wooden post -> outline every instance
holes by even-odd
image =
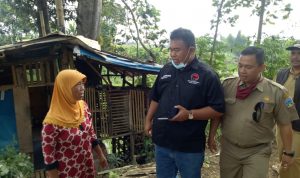
[[[26,79],[26,74],[24,74],[24,72],[26,73],[23,69],[22,67],[19,67],[14,70],[17,80],[19,80],[18,82],[13,89],[14,102],[15,110],[16,121],[17,131],[18,140],[20,151],[23,152],[29,153],[33,152],[32,132],[31,117],[30,104],[30,100],[28,90],[28,88],[25,83]],[[23,82],[19,81],[22,80]]]
[[[33,152],[32,131],[31,117],[30,104],[30,99],[27,86],[23,84],[13,88],[14,102],[15,110],[16,122],[18,139],[19,147],[21,152],[31,153]],[[15,69],[17,78],[24,78],[24,75],[23,70],[16,70]]]

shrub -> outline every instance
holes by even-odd
[[[31,177],[33,173],[33,165],[29,156],[23,153],[18,152],[16,148],[12,145],[8,145],[5,149],[0,150],[0,177],[7,178],[11,177],[20,178],[27,177]]]

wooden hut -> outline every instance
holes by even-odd
[[[97,42],[82,37],[57,34],[53,34],[41,38],[0,47],[0,108],[0,124],[4,124],[8,130],[0,132],[8,135],[5,139],[0,140],[0,147],[12,140],[13,135],[15,135],[21,152],[29,153],[33,155],[36,170],[40,168],[37,166],[40,160],[41,148],[40,144],[41,140],[40,134],[42,125],[42,121],[48,111],[55,77],[60,70],[68,68],[76,69],[86,75],[88,79],[85,98],[91,109],[94,120],[94,126],[98,137],[102,139],[111,139],[113,152],[128,162],[132,161],[133,156],[137,154],[143,143],[143,130],[144,120],[148,103],[148,95],[149,89],[146,84],[148,76],[157,74],[161,67],[158,65],[143,63],[130,59],[101,51]]]

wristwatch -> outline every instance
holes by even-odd
[[[283,154],[290,157],[294,157],[295,153],[294,151],[289,152],[283,151]]]
[[[189,110],[188,118],[189,120],[193,120],[194,118],[192,110]]]

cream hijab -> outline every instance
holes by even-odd
[[[83,122],[84,114],[84,101],[82,100],[77,101],[73,96],[72,92],[72,88],[79,82],[86,79],[85,75],[75,70],[67,69],[62,71],[58,73],[55,80],[51,103],[50,108],[42,124],[53,124],[59,126],[70,128],[80,127],[78,126]]]

